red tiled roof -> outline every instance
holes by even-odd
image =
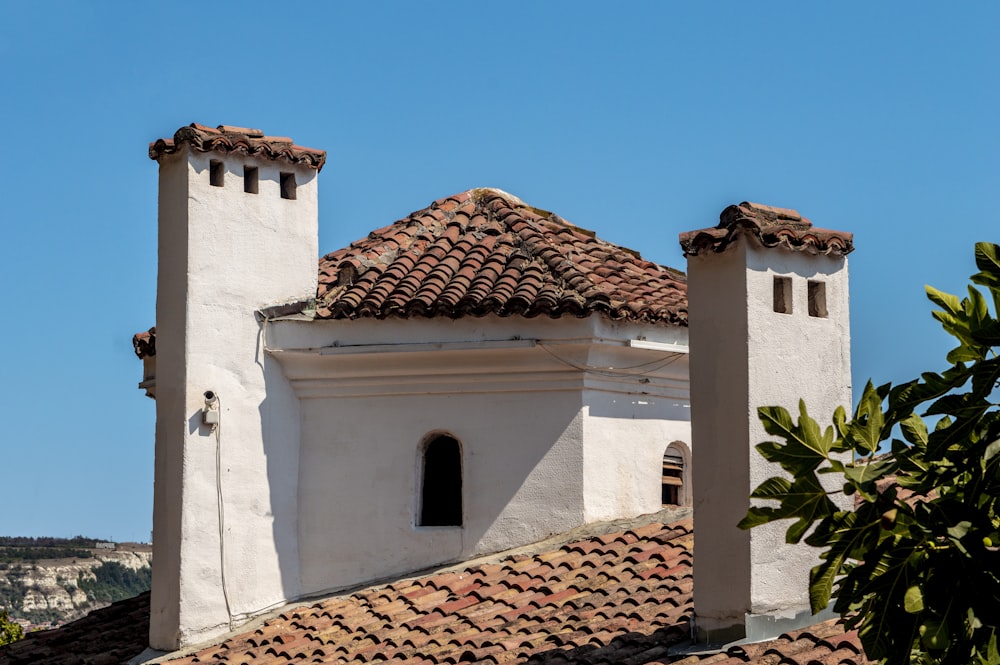
[[[181,145],[186,143],[194,150],[202,152],[216,151],[226,153],[235,152],[247,155],[257,155],[275,160],[283,160],[321,170],[326,160],[326,152],[296,145],[291,138],[285,137],[265,136],[261,130],[224,125],[215,128],[193,123],[177,130],[172,138],[161,138],[149,144],[149,155],[152,160],[159,160],[163,155],[175,153]]]
[[[636,252],[601,240],[591,232],[573,225],[554,214],[529,206],[512,195],[493,189],[475,189],[436,201],[427,207],[321,259],[317,309],[318,318],[452,317],[496,315],[503,316],[587,316],[597,312],[611,319],[684,326],[687,322],[686,278],[684,273],[643,260]]]
[[[55,629],[28,633],[23,640],[4,646],[0,646],[0,665],[121,665],[143,651],[148,643],[148,633],[150,605],[149,601],[150,593],[146,593],[91,612],[82,618]]]
[[[148,357],[152,357],[156,355],[156,350],[155,346],[156,338],[156,328],[155,326],[144,332],[133,335],[133,345],[136,355],[141,359]]]
[[[353,594],[286,611],[259,628],[169,663],[180,665],[199,663],[251,663],[334,662],[390,660],[405,663],[455,663],[460,661],[518,663],[540,658],[587,662],[636,658],[643,663],[665,656],[668,646],[686,638],[691,607],[691,534],[689,520],[670,525],[656,523],[570,543],[533,555],[516,555],[503,560],[366,589]]]
[[[863,656],[857,634],[831,621],[766,642],[733,647],[721,653],[686,656],[681,652],[688,637],[692,605],[692,535],[690,518],[672,524],[650,523],[555,545],[535,547],[535,554],[521,554],[360,590],[354,593],[294,608],[217,644],[168,661],[174,665],[205,663],[260,665],[386,661],[426,665],[465,662],[507,663],[644,664],[871,665]],[[147,594],[93,613],[62,628],[32,635],[29,639],[0,649],[0,665],[92,663],[96,665],[124,662],[145,648],[149,605]]]
[[[692,656],[679,660],[669,661],[677,665],[875,665],[865,657],[856,631],[845,632],[839,620],[833,619],[799,631],[782,634],[777,639],[731,647],[727,650],[710,656]]]
[[[681,233],[679,240],[686,257],[709,251],[722,252],[741,234],[753,235],[764,247],[783,246],[793,250],[842,256],[853,251],[853,234],[813,227],[812,223],[794,210],[774,207],[747,202],[725,208],[720,217],[720,222],[716,227]]]

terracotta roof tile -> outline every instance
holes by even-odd
[[[36,665],[42,663],[54,665],[121,665],[145,649],[148,639],[149,592],[92,612],[80,619],[53,630],[28,633],[24,639],[0,648],[0,665]]]
[[[530,555],[523,554],[361,590],[348,595],[290,608],[255,628],[167,662],[177,665],[201,663],[260,665],[295,663],[385,662],[433,665],[464,662],[519,663],[567,663],[572,665],[679,663],[686,665],[873,665],[864,657],[857,634],[831,620],[766,642],[733,647],[722,653],[692,656],[674,652],[687,640],[692,609],[692,533],[689,519],[672,524],[653,523],[628,530],[556,545]],[[55,630],[31,634],[25,640],[0,648],[0,665],[92,663],[98,665],[126,662],[144,649],[148,630],[149,598],[146,594],[92,613],[85,618]]]
[[[141,359],[148,357],[152,357],[156,355],[156,329],[155,326],[144,332],[133,335],[133,345],[136,355]]]
[[[593,233],[570,224],[554,214],[534,208],[499,190],[476,189],[443,199],[320,259],[317,316],[325,319],[360,318],[509,315],[586,316],[596,313],[618,320],[631,320],[672,325],[687,325],[686,277],[683,273],[641,259],[635,252],[597,239]]]
[[[274,160],[280,160],[304,165],[317,170],[321,170],[326,160],[326,152],[296,145],[289,137],[265,136],[261,130],[224,125],[215,128],[193,123],[177,130],[172,138],[161,138],[149,144],[149,155],[151,159],[158,160],[164,155],[175,153],[181,145],[186,144],[196,151],[203,152],[241,153],[247,155],[255,155]]]
[[[601,549],[587,546],[593,539],[567,543],[533,555],[516,555],[506,559],[355,592],[350,595],[288,610],[255,630],[169,662],[178,665],[204,662],[266,664],[301,662],[355,662],[455,663],[469,660],[502,663],[545,662],[602,662],[580,658],[591,652],[618,663],[635,657],[636,664],[666,653],[667,647],[684,639],[691,610],[691,589],[679,590],[674,581],[650,584],[638,577],[639,568],[662,558],[690,574],[690,520],[671,525],[656,524],[612,536],[620,552],[606,555]]]
[[[715,227],[682,233],[678,238],[686,256],[696,255],[703,252],[721,252],[742,234],[753,236],[765,247],[781,246],[795,250],[822,254],[845,255],[853,251],[853,234],[813,227],[812,223],[794,210],[767,206],[755,203],[745,202],[727,207],[720,215],[720,223]]]

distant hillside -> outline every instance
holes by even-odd
[[[72,539],[0,537],[0,609],[7,609],[11,617],[30,628],[54,626],[73,620],[117,600],[130,597],[149,589],[152,553],[150,545],[131,543],[116,544],[78,536]]]

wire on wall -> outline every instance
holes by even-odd
[[[226,575],[225,532],[225,508],[222,479],[221,445],[222,411],[221,399],[215,394],[218,401],[219,421],[213,428],[216,442],[216,480],[219,532],[220,566],[221,585],[227,613],[229,628],[230,632],[235,628],[234,617],[231,605]]]
[[[669,353],[665,357],[631,366],[615,368],[611,367],[600,367],[588,365],[578,365],[560,356],[539,341],[536,344],[557,361],[576,370],[610,377],[631,376],[642,376],[662,369],[677,361],[684,353]],[[641,372],[631,371],[642,368],[648,368]]]

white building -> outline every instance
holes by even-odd
[[[446,198],[321,259],[317,270],[317,178],[326,154],[249,128],[190,126],[149,146],[160,166],[157,318],[155,331],[136,336],[136,350],[145,362],[142,387],[157,400],[151,646],[169,650],[216,634],[284,602],[535,541],[586,523],[654,512],[666,500],[691,503],[691,412],[707,421],[693,430],[699,463],[694,485],[721,484],[703,504],[711,519],[738,521],[760,469],[750,463],[756,404],[785,403],[806,393],[820,409],[850,402],[846,255],[852,248],[850,234],[819,231],[792,211],[745,204],[725,210],[720,226],[681,238],[691,262],[691,368],[688,362],[688,284],[684,273],[654,264],[500,190],[476,189]],[[742,613],[791,616],[802,610],[801,590],[772,591],[770,583],[737,576],[724,582],[740,589],[729,608],[706,586],[705,613],[714,632],[742,623]],[[710,546],[744,548],[754,557],[786,557],[766,542],[739,532]],[[804,372],[815,377],[818,364],[827,390],[800,391]]]

